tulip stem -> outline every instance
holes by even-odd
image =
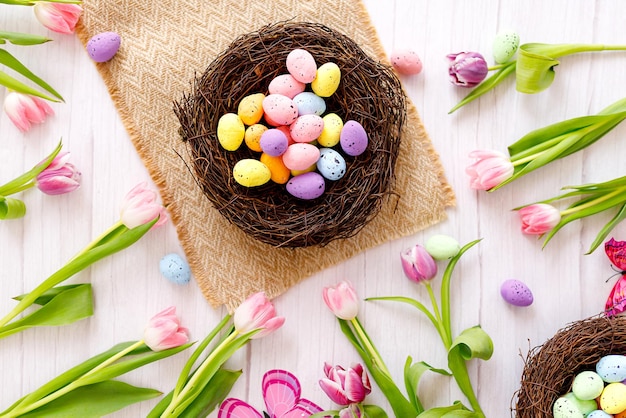
[[[425,284],[427,290],[430,298],[436,320],[436,327],[441,337],[446,350],[450,350],[449,349],[452,343],[451,337],[444,326],[443,323],[442,317],[439,310],[438,304],[436,299],[432,288],[428,280]]]
[[[500,64],[488,67],[488,71],[492,71],[499,70],[510,65],[510,62],[506,62],[508,63]]]
[[[583,210],[596,205],[605,201],[626,191],[626,186],[617,189],[612,192],[608,193],[581,205],[572,207],[565,210],[560,213],[562,217],[569,214]]]
[[[359,337],[365,346],[366,350],[370,355],[374,363],[377,364],[381,371],[387,375],[391,380],[391,375],[380,355],[367,335],[364,330],[357,317],[353,317],[350,321]]]

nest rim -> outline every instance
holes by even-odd
[[[230,222],[254,238],[276,247],[298,247],[323,246],[335,240],[352,237],[378,215],[386,198],[394,194],[395,168],[402,130],[406,120],[406,97],[400,81],[391,67],[370,57],[349,37],[320,23],[288,21],[267,25],[256,31],[241,35],[216,57],[201,76],[196,76],[192,83],[192,91],[174,103],[174,111],[181,125],[179,133],[187,148],[196,182],[214,207]],[[270,182],[263,186],[247,188],[236,183],[232,176],[232,166],[242,158],[258,158],[260,154],[249,150],[244,145],[235,153],[221,148],[216,134],[219,117],[228,112],[237,112],[237,105],[245,95],[261,92],[267,94],[267,87],[272,77],[287,73],[285,62],[287,54],[295,48],[307,49],[315,58],[318,66],[331,61],[338,64],[343,74],[337,92],[326,100],[326,113],[337,113],[343,121],[356,120],[366,129],[369,141],[367,151],[358,157],[351,157],[342,152],[347,164],[347,173],[338,181],[326,181],[326,190],[322,196],[311,201],[297,199],[287,193],[284,186]]]

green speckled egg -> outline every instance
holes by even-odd
[[[507,63],[515,54],[519,46],[520,38],[518,34],[514,31],[504,31],[497,34],[493,43],[493,51],[494,61],[499,64]]]
[[[570,399],[563,397],[559,397],[555,402],[553,406],[553,414],[554,418],[584,418],[583,413],[579,411],[574,403]]]

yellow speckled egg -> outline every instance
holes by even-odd
[[[268,167],[260,161],[255,159],[243,159],[238,161],[233,168],[233,176],[236,182],[245,187],[253,187],[260,186],[268,182],[271,177],[271,173]]]
[[[262,104],[265,97],[264,93],[255,93],[257,94],[252,94],[245,97],[241,100],[238,106],[238,114],[244,124],[249,126],[258,123],[261,119],[263,115],[263,109]]]
[[[626,408],[626,385],[620,382],[615,382],[607,385],[604,389],[600,397],[600,405],[603,411],[609,414],[615,414],[623,412]]]
[[[245,127],[242,121],[238,115],[234,113],[228,113],[219,118],[217,129],[217,136],[221,146],[228,151],[234,151],[238,149],[244,140],[245,131]]]
[[[289,179],[291,175],[290,171],[284,164],[281,156],[272,156],[268,154],[264,153],[260,156],[260,161],[266,165],[269,169],[271,174],[271,180],[278,184],[285,184]]]
[[[317,162],[309,167],[302,170],[292,170],[290,171],[292,176],[294,176],[294,177],[305,173],[315,171],[317,168]]]
[[[329,113],[322,118],[323,119],[324,127],[320,135],[317,140],[320,145],[327,148],[333,147],[339,143],[341,131],[344,125],[342,120],[337,114],[333,113]]]
[[[260,144],[260,140],[263,133],[269,129],[266,126],[261,124],[253,124],[245,130],[244,140],[249,149],[258,152],[263,152]]]
[[[337,64],[330,62],[324,64],[317,69],[316,77],[311,83],[311,88],[315,94],[321,97],[329,97],[334,94],[340,84],[341,76],[341,71]]]

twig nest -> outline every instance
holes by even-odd
[[[188,147],[192,168],[199,186],[216,209],[229,221],[256,239],[274,246],[299,247],[324,245],[336,239],[345,239],[356,234],[379,213],[384,201],[392,192],[394,173],[402,128],[406,118],[406,99],[400,83],[391,68],[371,58],[351,39],[339,32],[320,24],[304,22],[281,22],[244,35],[237,39],[213,61],[202,75],[194,78],[192,91],[174,104],[174,111],[181,124],[180,135]],[[233,179],[233,169],[239,161],[248,159],[261,160],[259,152],[271,137],[261,125],[250,138],[241,135],[241,126],[219,118],[232,114],[237,114],[243,99],[259,93],[267,96],[276,89],[294,96],[294,102],[305,101],[312,94],[323,98],[324,105],[309,103],[315,122],[328,124],[328,128],[318,139],[319,144],[342,153],[345,164],[344,169],[341,160],[334,172],[344,171],[339,179],[326,180],[320,193],[319,189],[300,192],[304,197],[300,199],[289,192],[296,188],[288,172],[273,175],[267,184],[247,188]],[[270,82],[285,74],[296,74],[296,70],[288,71],[287,65],[299,68],[311,91],[301,92],[301,85],[292,91],[284,90],[288,77],[279,78],[270,88]],[[233,151],[234,145],[222,146],[218,139],[217,131],[236,133],[236,142],[245,144]],[[310,73],[311,57],[317,65],[317,76],[337,83],[316,84]],[[257,104],[245,103],[250,108],[249,123],[264,125],[264,120],[257,120]],[[355,131],[341,139],[342,121],[355,121],[358,127],[348,129]],[[342,150],[341,141],[350,141],[355,152],[348,153]],[[355,140],[361,134],[361,128],[367,136],[366,146]],[[266,162],[279,164],[274,155],[263,157]],[[265,128],[280,129],[284,127],[275,125],[266,120]],[[256,178],[249,182],[256,185]]]
[[[547,418],[553,416],[553,405],[561,396],[571,391],[576,376],[583,371],[596,369],[596,365],[602,357],[613,354],[626,354],[626,317],[622,316],[608,317],[601,315],[573,323],[558,332],[549,340],[542,345],[534,348],[530,351],[526,359],[521,381],[521,386],[516,395],[515,417],[520,418]]]

